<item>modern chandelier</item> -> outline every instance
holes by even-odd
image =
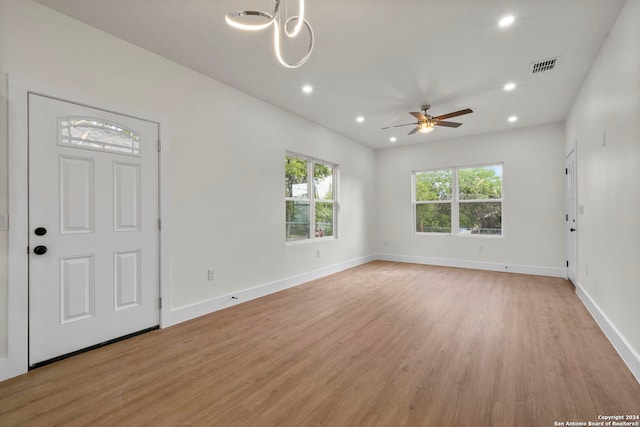
[[[305,9],[304,0],[299,0],[299,15],[285,17],[284,25],[281,25],[280,6],[280,0],[276,0],[273,12],[271,13],[263,11],[251,11],[247,10],[232,12],[228,13],[225,18],[228,24],[238,29],[250,31],[256,31],[265,29],[272,25],[274,28],[274,46],[275,54],[278,60],[284,67],[291,68],[297,68],[303,65],[309,58],[313,49],[314,43],[314,34],[311,25],[305,18]],[[298,36],[303,26],[305,26],[309,33],[309,41],[308,50],[305,56],[296,64],[290,64],[283,59],[281,51],[281,43],[282,31],[288,38],[294,38]],[[242,23],[236,19],[240,17],[257,17],[264,20],[264,22],[253,24]],[[289,27],[292,23],[296,23],[292,31],[289,31]]]

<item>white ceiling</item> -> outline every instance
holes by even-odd
[[[271,29],[258,32],[246,32],[229,27],[224,20],[225,13],[238,10],[271,10],[274,0],[37,0],[38,2],[179,63],[265,101],[375,148],[385,148],[564,120],[587,73],[623,5],[623,0],[306,0],[306,15],[315,32],[316,42],[311,58],[301,68],[290,70],[278,64],[273,53]],[[456,129],[438,127],[431,134],[406,136],[412,126],[382,131],[381,127],[415,121],[407,112],[419,110],[424,102],[432,105],[431,114],[438,115],[470,107],[476,112],[450,120],[462,122],[463,126]],[[530,63],[558,56],[562,57],[556,70],[536,76],[530,74]],[[516,17],[515,25],[507,29],[498,28],[497,21],[508,13]],[[508,94],[501,88],[510,80],[519,86]],[[296,14],[297,0],[288,0],[289,15]],[[313,85],[314,91],[310,96],[300,92],[304,84]],[[514,125],[506,121],[511,114],[520,118]],[[366,121],[359,125],[355,119],[361,114]],[[395,145],[389,142],[390,136],[398,136]],[[298,42],[307,44],[305,36]],[[300,53],[294,48],[287,53]]]

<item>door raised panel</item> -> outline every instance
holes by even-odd
[[[116,311],[140,305],[141,301],[141,250],[129,252],[120,252],[114,254],[114,284],[115,306]]]
[[[87,256],[67,257],[60,258],[60,288],[61,324],[73,322],[93,317],[95,313],[94,309],[95,305],[95,270],[94,255],[85,255]]]
[[[134,164],[114,162],[114,231],[140,231],[141,209],[141,199],[140,195],[141,189],[141,170],[139,164]]]
[[[95,207],[94,168],[94,159],[61,155],[59,159],[60,191],[60,234],[93,233],[95,221],[94,214]]]

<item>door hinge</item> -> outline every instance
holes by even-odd
[[[568,175],[568,168],[565,168],[565,175]]]
[[[569,267],[569,262],[567,259],[566,264],[566,266]]]
[[[159,309],[162,309],[162,298],[159,298],[159,302],[158,306],[159,304]]]
[[[162,141],[158,140],[157,145],[158,152],[161,152],[161,142]]]
[[[570,220],[569,219],[569,217],[567,213],[566,215],[566,221]]]
[[[158,230],[161,230],[161,220],[159,217],[158,222]]]

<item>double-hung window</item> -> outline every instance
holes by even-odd
[[[462,167],[435,170],[417,171],[413,173],[414,195],[414,220],[416,233],[438,233],[460,235],[470,234],[475,235],[502,235],[502,164],[484,166]]]
[[[336,211],[337,165],[296,154],[286,154],[285,159],[285,205],[286,217],[285,221],[286,235],[286,242],[336,237]]]

